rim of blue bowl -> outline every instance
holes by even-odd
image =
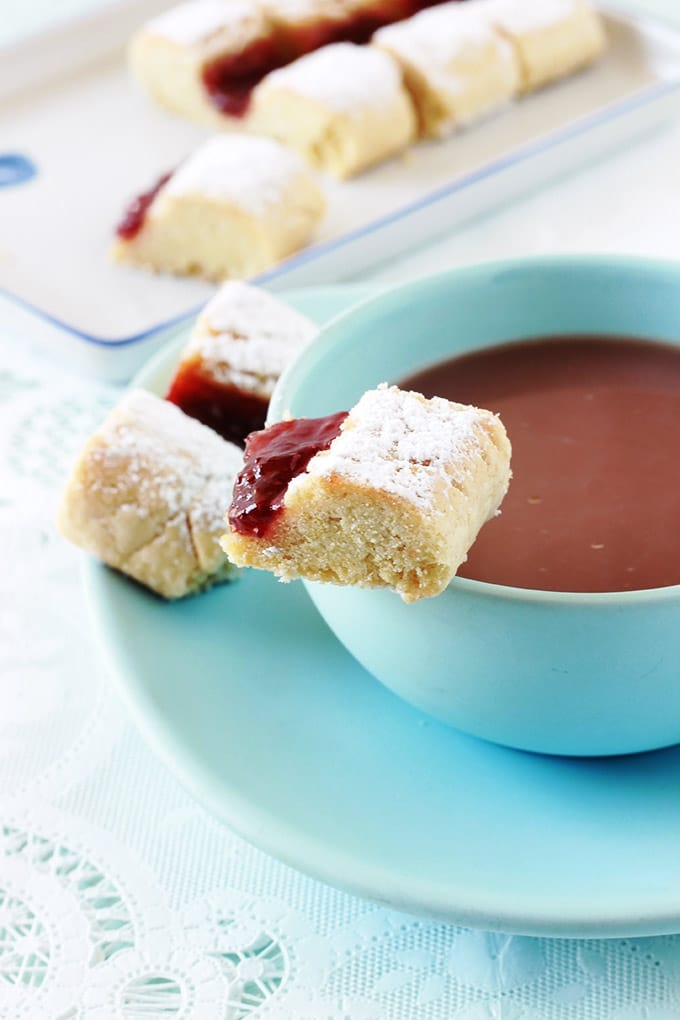
[[[588,268],[595,271],[622,269],[650,277],[668,276],[668,282],[680,287],[680,262],[643,256],[597,253],[537,255],[491,260],[420,275],[410,280],[386,287],[335,316],[322,328],[319,334],[284,371],[279,378],[270,401],[267,424],[283,419],[298,382],[313,368],[341,341],[345,327],[381,305],[404,300],[424,285],[450,279],[478,278],[510,271],[539,272],[545,268],[569,270]],[[592,605],[602,607],[609,604],[626,605],[661,602],[677,598],[680,593],[680,584],[648,589],[608,592],[578,592],[529,589],[486,582],[455,576],[443,594],[458,590],[500,599],[548,604],[561,603],[576,606]],[[680,322],[678,333],[680,342]]]

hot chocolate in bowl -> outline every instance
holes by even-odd
[[[392,592],[306,584],[319,611],[340,640],[373,675],[403,699],[467,733],[518,749],[570,755],[610,755],[648,750],[680,742],[680,265],[599,256],[510,261],[454,270],[397,288],[354,308],[331,324],[281,378],[270,407],[270,422],[291,414],[314,417],[349,408],[363,391],[387,380],[499,411],[513,443],[513,481],[501,515],[484,526],[466,564],[442,595],[407,606]]]
[[[513,442],[513,481],[500,514],[482,530],[458,574],[464,577],[521,588],[568,592],[614,592],[657,588],[680,584],[680,347],[626,338],[580,336],[544,338],[508,344],[460,355],[399,382],[407,389],[491,408],[500,415]]]

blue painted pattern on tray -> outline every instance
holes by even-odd
[[[37,175],[38,171],[36,165],[26,156],[15,153],[0,154],[0,188],[24,184]]]

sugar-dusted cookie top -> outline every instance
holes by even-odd
[[[268,75],[258,88],[261,93],[271,90],[283,90],[316,102],[328,109],[349,114],[360,112],[368,107],[390,107],[401,90],[401,76],[398,67],[388,55],[370,47],[359,47],[351,43],[337,43],[319,49]]]
[[[281,201],[292,183],[302,176],[308,176],[307,168],[299,155],[270,138],[234,134],[214,137],[205,143],[183,162],[170,178],[159,194],[155,204],[160,205],[165,198],[194,195],[222,201],[256,214]]]
[[[64,536],[109,564],[168,598],[182,597],[230,574],[218,540],[223,527],[222,520],[241,461],[241,450],[183,413],[180,409],[146,391],[136,390],[126,394],[95,433],[87,441],[73,469],[61,503],[58,523]]]
[[[271,396],[268,381],[279,376],[295,354],[316,336],[319,328],[312,321],[263,289],[232,280],[224,284],[199,315],[190,340],[183,353],[183,360],[198,358],[209,366],[216,381],[253,385],[252,377],[258,379]]]
[[[502,58],[508,66],[510,75],[515,76],[513,52],[509,44],[498,35],[490,18],[474,4],[462,4],[457,0],[424,10],[406,20],[379,30],[375,36],[375,41],[419,67],[434,80],[439,79],[446,89],[463,91],[470,87],[470,77],[484,73],[485,67],[478,62],[487,60],[490,54],[496,59]]]
[[[180,513],[190,513],[195,521],[205,528],[216,528],[223,513],[222,503],[229,494],[229,479],[240,465],[240,452],[208,429],[189,418],[171,404],[140,388],[125,395],[96,434],[89,456],[92,465],[98,466],[101,475],[91,483],[102,499],[143,520],[147,520],[160,508],[170,516]]]
[[[148,21],[142,30],[146,35],[164,38],[180,46],[189,46],[207,42],[218,33],[228,32],[234,36],[234,49],[240,36],[251,35],[255,25],[259,28],[264,25],[265,20],[257,4],[248,0],[189,0]]]
[[[485,14],[483,0],[481,4],[450,2],[426,10],[400,23],[383,28],[374,35],[373,43],[394,57],[400,65],[419,116],[419,132],[424,137],[442,137],[508,103],[518,94],[520,83],[520,71],[514,49]]]
[[[561,23],[589,6],[584,0],[542,0],[538,3],[530,3],[525,0],[481,0],[479,11],[487,17],[491,14],[496,22],[513,32],[524,33]]]
[[[437,510],[442,485],[462,484],[488,443],[490,434],[499,428],[498,420],[489,411],[435,397],[427,399],[420,394],[384,385],[364,394],[346,418],[338,435],[327,450],[316,454],[307,466],[307,474],[326,478],[339,477],[389,493],[415,504],[422,509]],[[300,474],[289,486],[289,493],[304,479]]]
[[[606,33],[603,20],[598,11],[589,0],[544,0],[540,3],[526,3],[519,0],[478,0],[479,10],[485,12],[497,29],[512,43],[520,68],[522,92],[533,91],[589,65],[599,57],[606,47]]]

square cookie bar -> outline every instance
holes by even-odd
[[[593,63],[606,48],[606,37],[602,19],[589,0],[543,0],[539,3],[529,3],[525,0],[479,0],[480,9],[485,8],[486,14],[498,30],[513,46],[520,71],[521,89],[523,93],[531,92]]]
[[[405,82],[417,110],[421,137],[445,137],[458,127],[468,124],[493,110],[510,102],[519,91],[518,67],[512,47],[497,31],[472,0],[463,4],[453,1],[424,11],[400,23],[383,28],[373,38],[374,44],[392,55],[402,68]]]
[[[199,315],[188,344],[183,351],[166,398],[175,403],[186,413],[212,428],[225,438],[242,445],[249,433],[263,428],[273,388],[283,370],[299,351],[317,335],[318,327],[309,319],[262,289],[234,281],[225,284]]]
[[[256,128],[263,133],[276,138],[300,152],[314,165],[340,178],[347,178],[371,165],[403,151],[415,136],[416,120],[411,100],[404,88],[399,67],[388,54],[369,46],[360,47],[349,43],[337,43],[311,53],[268,75],[254,90],[252,115]]]
[[[202,146],[173,173],[161,179],[155,189],[135,200],[118,226],[113,258],[159,272],[199,276],[218,282],[231,277],[248,277],[266,269],[308,243],[323,213],[325,202],[316,182],[299,155],[284,148],[273,139],[234,134],[214,137]]]
[[[86,444],[75,465],[59,507],[58,528],[68,540],[167,599],[188,595],[235,574],[221,549],[219,539],[234,480],[242,464],[241,451],[183,413],[177,407],[139,389],[126,395]]]
[[[134,76],[154,99],[168,110],[217,128],[243,128],[253,85],[268,71],[281,63],[277,31],[254,0],[190,0],[151,20],[134,35],[129,48],[129,65]]]
[[[408,602],[441,593],[465,558],[482,525],[496,513],[510,480],[510,445],[501,421],[488,411],[386,386],[367,392],[351,410],[324,418],[284,421],[247,439],[244,467],[236,483],[228,517],[230,530],[223,540],[224,549],[235,564],[269,570],[285,581],[299,577],[345,585],[392,588]]]

